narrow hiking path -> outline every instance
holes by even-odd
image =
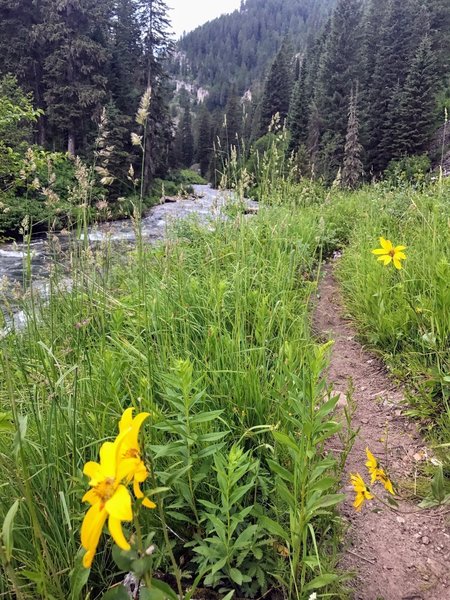
[[[352,506],[354,495],[349,479],[349,474],[358,472],[367,480],[365,448],[369,448],[385,464],[394,483],[414,479],[417,461],[427,450],[412,421],[402,416],[403,404],[402,390],[394,385],[382,363],[373,355],[366,351],[357,340],[355,330],[346,319],[338,285],[333,273],[334,266],[331,262],[325,267],[314,318],[315,329],[322,336],[335,341],[327,378],[342,395],[339,404],[345,403],[345,393],[351,380],[354,390],[355,413],[352,427],[360,430],[347,461],[343,490],[348,496],[341,513],[348,524],[341,565],[343,570],[356,572],[356,577],[350,584],[354,591],[354,600],[450,600],[450,543],[449,510],[422,511],[412,501],[400,501],[400,508],[405,514],[396,513],[374,502],[366,503],[359,513]],[[375,505],[381,512],[372,512]]]

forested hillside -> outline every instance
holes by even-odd
[[[220,17],[209,22],[184,36],[178,43],[179,52],[174,71],[182,78],[188,77],[200,85],[208,87],[210,94],[210,102],[224,106],[229,94],[230,84],[234,85],[240,96],[257,81],[263,79],[267,68],[286,36],[291,38],[296,51],[301,51],[312,41],[322,27],[337,0],[249,0],[242,0],[240,10]]]
[[[434,133],[444,121],[444,109],[449,107],[450,5],[444,0],[339,0],[328,19],[324,17],[331,6],[328,2],[309,4],[269,0],[244,3],[240,11],[213,21],[184,37],[178,47],[185,52],[192,76],[211,92],[198,116],[196,126],[197,150],[194,156],[204,171],[213,177],[219,160],[229,157],[232,146],[249,149],[251,154],[266,147],[271,141],[266,135],[273,117],[277,115],[279,127],[287,126],[286,151],[293,159],[300,174],[322,178],[330,184],[337,178],[342,185],[353,187],[362,181],[381,177],[388,167],[397,168],[392,162],[415,156],[415,168],[424,173],[441,157],[428,153]],[[264,65],[275,48],[273,56],[264,70]],[[251,93],[241,94],[248,85]]]

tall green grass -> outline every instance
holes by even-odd
[[[29,312],[28,327],[1,340],[0,410],[12,415],[13,432],[4,431],[0,439],[0,514],[3,518],[17,500],[17,513],[3,532],[1,595],[8,598],[98,598],[121,577],[111,558],[111,544],[104,534],[87,585],[80,569],[79,529],[86,507],[80,502],[87,483],[81,471],[86,460],[96,459],[100,443],[115,436],[120,413],[129,406],[152,413],[145,431],[145,454],[154,477],[150,487],[165,486],[168,490],[155,496],[168,522],[171,547],[186,585],[202,572],[202,585],[254,598],[277,588],[291,598],[308,598],[314,589],[325,591],[340,587],[334,566],[337,541],[335,507],[343,498],[336,492],[340,464],[323,450],[326,439],[340,430],[330,415],[335,403],[322,377],[329,349],[312,339],[309,325],[310,295],[316,291],[316,272],[321,251],[321,222],[314,210],[264,209],[252,220],[241,216],[208,229],[189,221],[178,224],[167,241],[158,247],[119,252],[107,243],[95,250],[77,248],[73,264],[73,290],[61,295],[55,281],[49,303]],[[144,519],[145,531],[155,532],[154,570],[162,573],[173,573],[159,512],[149,510]]]
[[[347,306],[357,323],[364,338],[372,347],[377,348],[397,375],[407,381],[412,392],[409,396],[410,412],[421,419],[424,427],[446,443],[450,438],[450,229],[450,189],[448,181],[442,181],[419,191],[409,187],[390,190],[381,185],[373,188],[367,188],[349,196],[339,195],[332,209],[331,224],[339,211],[350,207],[353,212],[352,224],[338,269],[339,279],[344,292]],[[398,272],[392,265],[384,268],[370,251],[379,246],[377,239],[381,236],[389,239],[396,245],[407,245],[404,269]]]

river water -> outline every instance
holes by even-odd
[[[169,225],[174,221],[194,216],[201,222],[208,223],[212,219],[225,218],[224,207],[233,199],[232,192],[215,190],[208,185],[194,185],[195,196],[173,202],[167,202],[151,208],[142,219],[142,235],[145,242],[152,243],[164,239]],[[42,297],[46,295],[50,267],[54,259],[51,246],[46,236],[40,236],[31,240],[30,245],[19,242],[0,244],[0,283],[6,281],[22,287],[24,279],[24,265],[29,258],[34,290],[40,290]],[[127,219],[102,223],[88,228],[88,236],[90,243],[94,246],[107,240],[112,242],[133,244],[135,240],[135,233],[132,221]],[[15,311],[13,317],[4,314],[9,326],[20,326],[25,318],[21,311]],[[57,234],[53,237],[63,250],[69,247],[70,240],[68,235]],[[246,200],[246,206],[251,210],[257,210],[257,201]],[[4,310],[4,297],[2,302],[4,284],[0,289],[0,308]],[[65,283],[70,288],[70,272]]]

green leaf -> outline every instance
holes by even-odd
[[[191,423],[196,425],[199,424],[209,422],[218,418],[224,411],[223,409],[219,409],[221,410],[216,410],[207,412],[205,413],[201,413],[190,418]]]
[[[166,583],[157,579],[153,578],[151,580],[151,588],[141,588],[139,592],[139,600],[179,600],[178,596],[170,586]]]
[[[271,470],[278,475],[283,479],[288,482],[292,483],[294,478],[293,473],[289,471],[283,467],[275,461],[268,458],[267,462]]]
[[[240,586],[242,585],[243,581],[243,576],[240,570],[236,568],[230,568],[229,574],[231,578],[234,582]]]
[[[114,545],[112,551],[112,556],[114,561],[120,570],[125,571],[130,571],[132,562],[136,559],[138,555],[135,551],[129,550],[130,551],[123,550],[116,545]]]
[[[324,491],[328,489],[333,486],[336,482],[335,478],[329,477],[323,477],[312,484],[312,485],[308,486],[309,491],[311,492],[317,490]]]
[[[13,451],[16,456],[21,445],[24,441],[26,436],[27,428],[27,415],[19,415],[18,417],[19,427],[17,431],[15,436],[14,441]]]
[[[319,509],[327,507],[331,507],[341,502],[345,499],[345,494],[329,494],[331,495],[326,495],[313,502],[311,506],[307,506],[308,511],[313,513]]]
[[[445,487],[444,482],[443,469],[442,465],[439,465],[433,478],[431,485],[432,497],[441,503],[445,496]]]
[[[1,412],[0,415],[0,432],[14,432],[14,426],[12,422],[12,415],[9,413],[5,413]]]
[[[153,564],[153,556],[141,556],[140,558],[136,558],[133,562],[130,570],[135,574],[138,579],[143,579],[145,574],[149,572]]]
[[[338,576],[334,574],[322,574],[311,581],[303,587],[303,591],[308,591],[319,589],[328,585],[338,580]]]
[[[283,445],[284,445],[295,451],[297,453],[299,449],[298,445],[286,434],[282,432],[278,431],[273,431],[273,435],[276,441]]]
[[[13,545],[13,531],[14,519],[18,509],[19,505],[19,500],[16,500],[10,508],[7,513],[3,522],[2,531],[2,538],[5,549],[6,558],[8,562],[12,559]]]
[[[317,412],[316,414],[316,418],[320,418],[325,416],[327,415],[335,409],[336,405],[339,400],[339,395],[333,397],[323,404]]]
[[[84,554],[84,550],[79,550],[75,558],[74,568],[71,572],[70,577],[70,600],[80,600],[83,588],[86,584],[88,580],[90,572],[90,569],[84,567],[82,563],[83,556]]]
[[[260,524],[271,534],[276,536],[284,540],[289,540],[290,537],[288,532],[285,531],[280,524],[271,519],[265,515],[260,515],[259,520]]]
[[[119,585],[108,590],[102,597],[102,600],[130,600],[129,594],[126,589],[123,585]]]
[[[256,533],[258,529],[258,525],[249,525],[238,537],[233,546],[234,550],[239,550],[247,545],[252,539]]]

